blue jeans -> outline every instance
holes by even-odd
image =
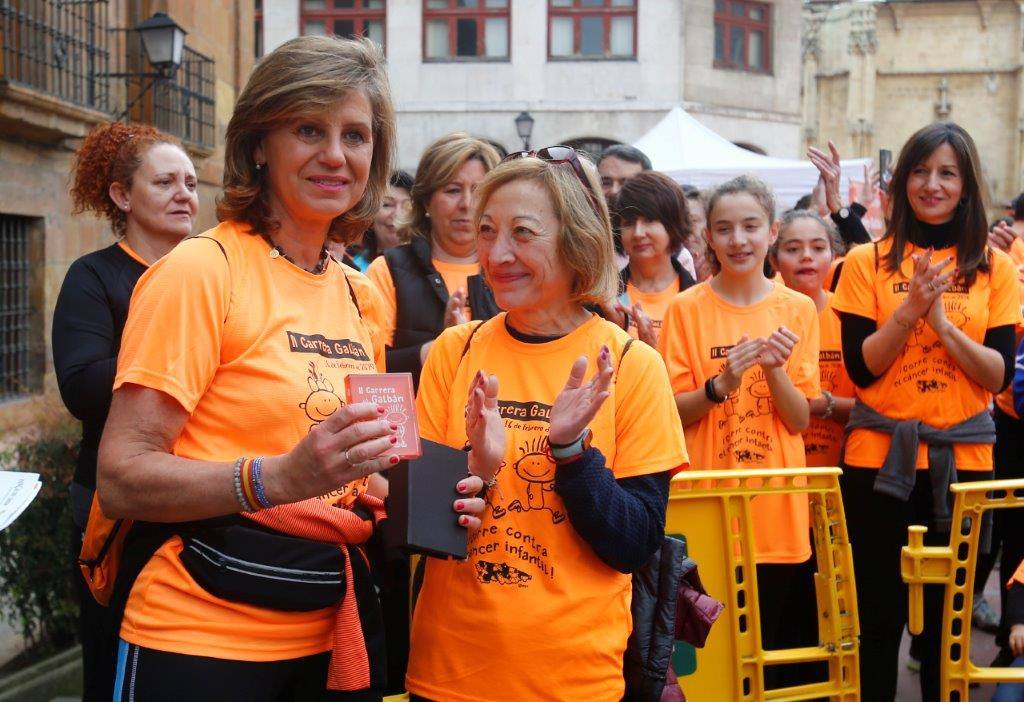
[[[1024,684],[1018,683],[1000,683],[995,693],[991,699],[991,702],[1024,702]],[[1018,657],[1013,662],[1010,667],[1019,668],[1024,668],[1024,657]]]

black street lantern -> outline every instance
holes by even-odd
[[[149,62],[161,77],[168,78],[173,75],[181,64],[186,31],[165,13],[157,11],[153,16],[139,24],[134,28],[139,34]]]
[[[530,146],[529,142],[532,132],[535,120],[527,111],[523,111],[514,119],[518,136],[523,140],[523,146],[524,150],[529,150]]]

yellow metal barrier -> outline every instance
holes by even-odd
[[[968,702],[970,683],[1024,682],[1024,670],[1016,668],[975,667],[970,658],[971,619],[975,570],[983,515],[987,510],[1024,507],[1024,480],[984,481],[954,484],[950,488],[955,497],[949,546],[924,546],[923,540],[927,529],[921,526],[910,526],[908,530],[909,545],[902,548],[901,563],[902,578],[908,584],[909,596],[908,629],[914,634],[920,633],[923,626],[923,588],[925,584],[945,585],[945,600],[941,644],[941,700],[953,702]]]
[[[712,595],[726,604],[726,611],[713,629],[705,647],[696,652],[696,670],[680,670],[679,661],[686,656],[676,656],[675,664],[682,688],[690,702],[832,699],[837,702],[859,701],[858,640],[859,630],[851,554],[838,480],[839,468],[803,468],[766,470],[692,471],[681,473],[672,480],[665,533],[685,535],[691,557],[698,563],[701,580]],[[766,651],[762,649],[750,506],[750,500],[763,494],[808,493],[817,561],[815,578],[820,642],[818,647]],[[765,690],[764,673],[767,666],[807,662],[827,662],[829,680],[795,687]]]

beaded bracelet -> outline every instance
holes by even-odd
[[[253,460],[247,459],[243,464],[241,474],[241,480],[244,494],[248,503],[252,506],[252,511],[259,510],[259,504],[255,492],[253,488],[251,475],[252,471],[252,466]]]
[[[246,461],[245,457],[240,457],[235,461],[234,468],[234,483],[236,498],[243,512],[251,512],[255,511],[251,504],[247,500],[243,489],[242,474],[242,468]]]
[[[258,457],[252,460],[252,470],[251,474],[252,482],[252,486],[256,496],[257,501],[261,508],[266,509],[273,507],[273,503],[267,497],[261,475],[263,457]]]

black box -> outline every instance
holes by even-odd
[[[384,524],[384,539],[388,546],[414,553],[443,558],[450,556],[461,559],[467,558],[468,533],[466,528],[458,524],[459,514],[454,511],[453,504],[460,496],[455,485],[468,475],[468,453],[426,440],[421,440],[422,454],[420,458],[410,461],[402,461],[386,473],[389,481],[389,494],[386,501],[388,518]]]

